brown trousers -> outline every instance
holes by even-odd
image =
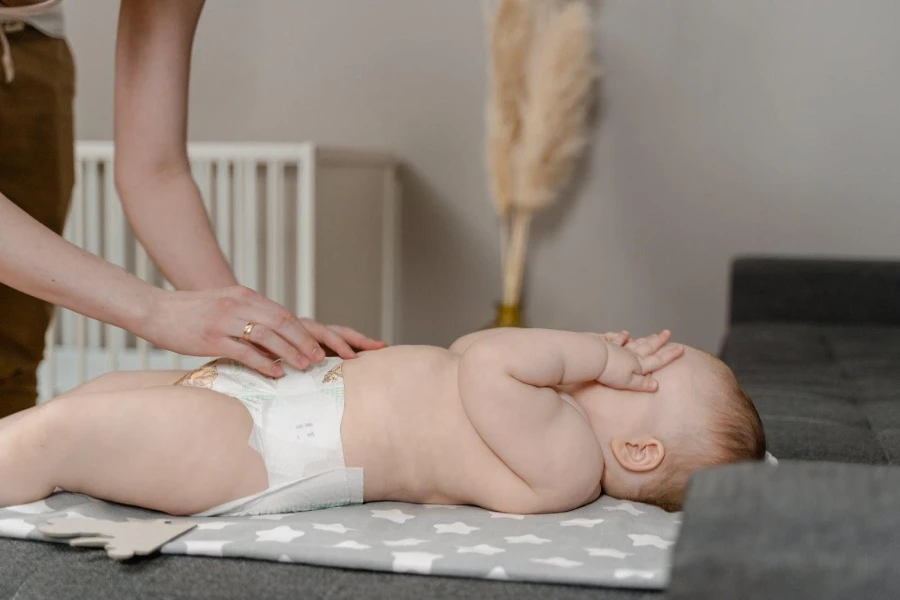
[[[74,63],[68,45],[64,40],[51,38],[30,27],[7,33],[15,68],[15,79],[7,84],[0,73],[0,191],[14,203],[56,233],[61,234],[65,223],[74,182],[73,104],[75,85]],[[52,316],[52,306],[0,284],[0,418],[34,405],[37,397],[37,369],[43,358],[46,332]]]

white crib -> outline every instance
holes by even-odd
[[[221,246],[239,281],[303,315],[325,322],[346,324],[393,343],[397,326],[397,302],[399,230],[399,189],[394,158],[381,152],[321,148],[313,144],[195,143],[188,150],[193,172]],[[60,309],[48,333],[46,355],[38,374],[41,402],[103,373],[123,369],[193,368],[209,358],[183,357],[156,348],[122,330]],[[128,226],[117,198],[112,175],[113,149],[111,142],[79,142],[76,147],[76,183],[65,238],[146,280],[169,288]]]

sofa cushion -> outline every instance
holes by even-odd
[[[879,464],[900,461],[900,327],[883,327],[764,323],[733,324],[723,348],[722,357],[734,370],[739,380],[753,400],[763,420],[770,451],[779,458]]]

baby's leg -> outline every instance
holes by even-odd
[[[207,389],[166,386],[115,392],[84,393],[42,406],[0,432],[0,506],[27,503],[46,497],[56,487],[116,502],[141,506],[174,514],[192,514],[267,488],[267,475],[261,456],[248,445],[253,420],[239,401]]]
[[[74,388],[54,398],[53,401],[57,401],[67,399],[72,396],[90,393],[133,390],[141,388],[163,386],[173,384],[187,372],[185,371],[169,370],[165,371],[124,371],[107,373]],[[9,416],[0,420],[0,431],[24,417],[32,408]]]
[[[157,371],[122,371],[107,373],[74,388],[58,396],[56,400],[87,393],[92,393],[134,390],[149,387],[158,387],[175,384],[187,371],[177,370],[159,370]]]

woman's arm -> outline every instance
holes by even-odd
[[[30,295],[134,332],[139,332],[150,316],[155,288],[118,267],[64,240],[32,218],[0,193],[0,282]],[[15,318],[15,315],[3,315],[3,318]]]
[[[192,177],[186,149],[188,92],[193,39],[204,0],[122,0],[119,18],[116,61],[115,106],[116,184],[127,216],[136,234],[157,266],[177,289],[194,290],[235,285],[236,280],[217,242],[198,189]]]
[[[356,355],[347,343],[363,348],[380,348],[384,345],[348,328],[339,327],[329,328],[314,321],[298,319],[291,311],[247,288],[235,286],[195,291],[171,292],[156,288],[56,235],[0,194],[0,282],[28,294],[95,319],[121,327],[158,346],[181,354],[206,357],[225,356],[239,361],[267,375],[281,376],[284,369],[274,361],[273,355],[301,370],[325,357],[317,339],[327,344],[346,359]],[[239,340],[248,322],[256,324],[248,344]],[[15,319],[17,315],[0,315],[0,318]],[[273,356],[260,352],[261,346]]]

